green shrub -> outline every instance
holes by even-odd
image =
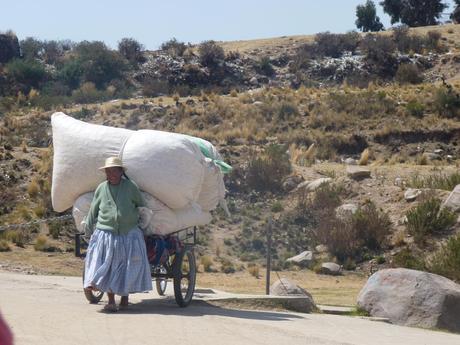
[[[48,225],[49,234],[51,235],[53,239],[58,239],[60,234],[61,229],[61,225],[59,221],[51,221]]]
[[[431,235],[446,230],[456,222],[456,215],[447,208],[441,209],[441,200],[435,197],[431,197],[422,202],[416,207],[408,211],[406,215],[407,219],[407,223],[406,226],[409,233],[414,236],[414,240],[419,244],[423,243],[427,235]]]
[[[423,259],[417,255],[411,252],[411,250],[407,248],[405,248],[402,250],[393,257],[393,262],[392,262],[394,267],[400,267],[417,270],[425,270],[425,263]]]
[[[458,117],[460,113],[460,95],[456,92],[452,86],[448,84],[445,84],[437,90],[435,96],[434,103],[434,107],[438,114],[443,117],[454,118]]]
[[[230,273],[234,273],[236,270],[234,265],[233,262],[227,259],[222,259],[221,267],[221,271],[224,273],[228,274]]]
[[[398,83],[403,84],[417,84],[423,82],[423,74],[415,64],[401,64],[398,68],[396,72],[395,78]]]
[[[6,64],[6,69],[9,76],[17,83],[24,85],[24,90],[29,90],[30,88],[34,88],[38,89],[45,80],[47,76],[44,66],[40,63],[34,60],[22,60],[16,59]]]
[[[143,51],[144,49],[143,45],[139,43],[139,42],[132,38],[123,38],[118,44],[118,52],[130,62],[131,64],[136,65],[140,62],[144,61]]]
[[[177,40],[176,38],[173,38],[161,44],[160,49],[167,52],[172,56],[174,57],[178,57],[183,56],[183,55],[187,48],[186,44]]]
[[[433,258],[428,265],[428,268],[430,272],[441,275],[460,283],[460,233],[455,236],[450,238],[444,246],[439,250],[435,254]]]
[[[419,118],[423,117],[425,110],[425,106],[417,101],[415,100],[410,100],[406,105],[406,110],[409,115]]]
[[[329,32],[315,34],[316,51],[319,56],[328,56],[336,58],[342,56],[343,53],[347,51],[351,52],[355,51],[359,43],[360,39],[360,35],[355,32],[351,32],[344,34],[333,34]]]
[[[210,40],[211,41],[206,41],[201,43],[198,48],[198,52],[201,64],[208,67],[214,67],[224,60],[225,54],[223,48],[218,45],[214,41]]]
[[[255,63],[255,68],[258,73],[268,76],[273,76],[275,73],[275,71],[272,65],[269,57],[265,56]]]
[[[200,262],[203,266],[204,271],[207,272],[213,272],[213,267],[212,269],[213,262],[211,257],[207,255],[205,255],[200,258]]]
[[[430,175],[426,177],[421,177],[417,174],[412,176],[408,182],[407,186],[413,188],[421,188],[440,189],[450,191],[454,189],[456,185],[460,184],[460,173],[456,173],[458,172],[448,175],[442,174],[438,174]]]
[[[276,213],[279,212],[283,211],[283,208],[284,210],[282,203],[280,201],[276,201],[272,204],[271,209],[271,211]]]
[[[353,225],[356,229],[356,234],[363,245],[372,250],[378,250],[384,245],[386,238],[390,231],[391,227],[391,222],[387,213],[384,213],[378,210],[372,201],[367,201],[363,206],[359,208],[352,218]]]
[[[7,241],[5,240],[0,240],[0,252],[12,251],[11,250],[11,249]]]
[[[24,246],[29,240],[29,236],[27,232],[23,230],[8,230],[2,234],[2,238],[13,243],[17,246],[20,247],[24,247]]]
[[[270,191],[274,192],[282,189],[282,179],[291,173],[291,165],[289,156],[286,152],[286,147],[283,145],[270,145],[263,154],[252,158],[249,162],[246,174],[246,184],[248,189],[260,191]]]

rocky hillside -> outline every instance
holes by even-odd
[[[453,25],[395,33],[384,33],[368,38],[353,34],[337,35],[324,34],[313,37],[287,37],[269,40],[218,43],[225,53],[220,59],[206,61],[199,47],[187,47],[181,54],[167,49],[156,52],[146,52],[137,69],[130,70],[126,77],[136,88],[137,97],[82,104],[71,101],[65,104],[40,106],[37,94],[9,96],[0,114],[0,225],[40,221],[27,227],[12,228],[2,233],[0,258],[10,260],[32,246],[38,251],[70,251],[74,227],[71,221],[39,222],[57,216],[50,207],[50,179],[52,163],[50,116],[57,109],[86,122],[133,129],[156,129],[185,133],[205,138],[218,146],[226,161],[236,169],[226,180],[231,219],[218,209],[211,225],[200,230],[199,258],[203,270],[230,272],[263,265],[266,249],[266,233],[269,221],[273,224],[274,264],[278,270],[292,267],[286,259],[305,250],[313,251],[313,261],[305,264],[316,270],[325,261],[336,261],[349,270],[374,270],[380,267],[399,266],[431,270],[459,280],[459,271],[447,248],[459,246],[457,216],[447,209],[439,210],[460,179],[458,172],[460,133],[460,85],[457,81],[460,43],[459,28]],[[443,250],[441,243],[450,243]]]

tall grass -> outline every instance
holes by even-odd
[[[455,188],[456,185],[460,184],[460,173],[457,172],[450,175],[442,174],[437,174],[431,175],[424,177],[417,175],[412,176],[407,185],[412,188],[424,188],[439,189],[451,191]]]

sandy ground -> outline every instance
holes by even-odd
[[[171,344],[261,344],[265,345],[285,343],[294,344],[355,345],[384,344],[394,345],[401,344],[410,345],[431,344],[460,345],[460,335],[403,327],[352,317],[329,315],[229,309],[211,306],[203,302],[196,302],[184,309],[177,306],[171,297],[160,297],[153,293],[132,295],[130,310],[111,314],[101,312],[105,299],[98,305],[90,305],[85,301],[81,288],[81,279],[76,277],[28,275],[4,272],[0,274],[0,309],[15,334],[16,345],[119,344],[141,345],[161,342]]]

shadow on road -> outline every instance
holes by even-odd
[[[173,315],[178,315],[192,317],[199,317],[207,315],[219,316],[246,319],[273,321],[288,321],[292,319],[303,319],[304,317],[293,314],[280,312],[262,311],[253,311],[247,310],[229,309],[212,305],[204,301],[193,301],[187,308],[180,308],[175,302],[174,298],[163,298],[159,299],[146,299],[141,302],[133,304],[130,304],[129,308],[119,312],[125,314],[150,314]]]

